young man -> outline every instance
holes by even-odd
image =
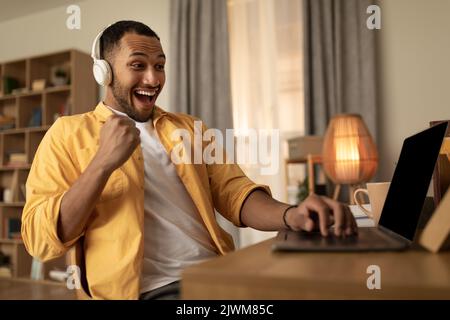
[[[356,224],[348,208],[328,198],[312,195],[296,208],[272,199],[268,187],[255,184],[247,178],[236,164],[172,164],[170,153],[177,142],[170,139],[175,129],[186,129],[192,136],[194,118],[188,115],[168,113],[157,107],[155,102],[165,83],[165,55],[158,37],[148,26],[132,21],[120,21],[106,28],[100,39],[100,55],[109,65],[103,72],[100,82],[106,85],[106,97],[92,112],[59,118],[44,137],[37,151],[27,182],[27,200],[22,217],[22,234],[27,250],[34,256],[46,261],[62,255],[83,236],[87,280],[91,297],[101,299],[176,298],[181,271],[188,266],[234,250],[232,238],[215,222],[214,209],[236,225],[269,231],[287,228],[310,231],[317,228],[326,237],[330,224],[335,223],[336,235],[349,235],[357,232]]]

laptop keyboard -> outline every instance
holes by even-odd
[[[350,235],[340,236],[336,236],[335,233],[335,229],[333,226],[328,229],[328,234],[327,238],[341,239],[348,238],[354,238],[359,236],[354,234]],[[318,230],[316,231],[308,232],[304,231],[298,232],[305,236],[314,237],[323,237],[320,231]],[[341,233],[344,234],[344,231]]]
[[[298,232],[288,231],[279,233],[274,248],[278,250],[307,251],[376,251],[390,249],[400,249],[405,247],[405,245],[392,238],[377,228],[371,227],[367,228],[359,228],[358,235],[344,236],[335,236],[333,228],[329,229],[329,237],[323,237],[319,231],[309,232]]]
[[[348,235],[344,236],[336,236],[334,232],[334,228],[330,228],[328,231],[328,236],[326,237],[322,236],[321,232],[319,231],[307,232],[300,232],[298,233],[298,237],[305,240],[314,240],[316,241],[320,239],[321,242],[332,243],[353,243],[357,241],[358,241],[359,236],[354,234],[349,236]]]

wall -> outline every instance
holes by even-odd
[[[69,30],[66,26],[66,20],[69,16],[66,12],[66,5],[0,23],[0,61],[6,61],[73,48],[90,53],[93,39],[101,29],[113,22],[127,19],[140,21],[150,26],[160,36],[162,44],[169,61],[169,1],[153,0],[131,0],[127,1],[111,0],[87,0],[83,1],[73,1],[73,4],[79,5],[81,10],[81,30]],[[167,107],[168,103],[168,83],[157,101],[160,106]]]
[[[428,127],[429,120],[450,119],[450,20],[448,16],[450,9],[450,0],[381,0],[382,20],[382,28],[380,32],[380,80],[381,90],[378,145],[380,154],[381,164],[379,170],[379,181],[390,180],[392,176],[404,138]]]

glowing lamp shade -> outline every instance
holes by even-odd
[[[372,138],[361,116],[356,114],[341,114],[335,116],[331,119],[324,138],[322,156],[324,169],[329,178],[336,184],[343,184],[354,185],[369,181],[375,174],[378,164],[378,156],[376,147]]]

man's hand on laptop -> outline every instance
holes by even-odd
[[[289,209],[286,213],[286,221],[288,225],[292,230],[297,231],[303,230],[304,231],[311,232],[320,230],[321,236],[329,236],[329,229],[334,223],[334,234],[337,236],[346,236],[357,235],[358,228],[355,220],[348,206],[327,197],[314,194],[312,194],[296,207]]]

